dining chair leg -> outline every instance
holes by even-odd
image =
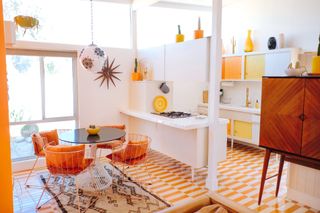
[[[266,178],[268,167],[271,151],[270,149],[266,149],[264,160],[263,168],[262,173],[260,187],[258,202],[258,205],[260,205],[262,197],[264,186]]]
[[[148,184],[148,185],[152,185],[152,179],[151,175],[149,171],[148,164],[148,158],[144,164],[148,177],[149,178],[151,182],[149,183]]]
[[[102,156],[101,157],[102,153],[102,149],[100,147],[99,154],[99,160],[100,160]]]
[[[28,175],[24,185],[26,186],[24,187],[30,187],[30,185],[27,185],[27,183],[36,165],[38,161],[39,157],[37,156],[32,168],[31,169],[31,170]]]
[[[278,173],[277,180],[276,191],[275,195],[277,198],[279,191],[280,185],[282,173],[285,159],[285,155],[281,155],[280,158]]]
[[[64,178],[62,180],[62,184],[60,186],[60,191],[64,192],[65,188],[66,188],[65,185],[65,181],[66,177],[65,176],[61,177]]]
[[[51,173],[48,178],[48,181],[46,182],[41,194],[41,195],[36,206],[36,209],[40,209],[42,207],[38,205],[40,205],[40,202],[43,196],[45,191],[48,187],[48,184],[50,180],[51,176]]]
[[[191,169],[191,181],[194,182],[195,170],[192,166]]]
[[[81,213],[80,200],[79,192],[78,183],[77,177],[75,177],[76,192],[78,207],[78,212]]]

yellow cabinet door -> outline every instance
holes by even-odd
[[[265,69],[265,55],[249,55],[245,57],[245,79],[248,80],[261,80],[263,75],[264,75]]]
[[[252,123],[241,121],[235,120],[234,123],[234,136],[237,137],[247,139],[252,139]]]
[[[228,119],[227,130],[227,135],[230,136],[231,134],[231,121],[232,120]]]

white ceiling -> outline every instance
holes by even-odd
[[[159,2],[169,2],[176,3],[189,4],[203,6],[211,6],[212,2],[212,0],[162,0]]]
[[[211,7],[212,3],[212,0],[160,0],[160,2],[167,2],[181,4],[188,4],[200,6],[206,6]],[[223,6],[225,6],[241,1],[239,0],[222,0],[223,4]]]

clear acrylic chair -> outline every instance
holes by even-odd
[[[46,190],[56,187],[55,189],[58,187],[60,191],[56,196],[57,196],[63,192],[65,183],[65,178],[74,177],[74,183],[75,189],[78,205],[78,211],[80,212],[81,208],[80,207],[79,186],[77,176],[86,171],[86,170],[92,163],[94,159],[85,159],[85,145],[77,145],[73,146],[65,145],[54,145],[48,144],[50,145],[45,146],[44,150],[47,168],[49,172],[48,180],[44,183],[45,187],[44,187],[41,195],[37,204],[36,208],[39,209],[41,208],[40,203],[43,196]],[[50,179],[57,176],[64,178],[61,185],[50,184]]]

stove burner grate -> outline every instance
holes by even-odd
[[[163,112],[158,115],[170,118],[185,118],[193,116],[191,114],[191,113],[180,112],[174,111],[170,111],[172,112]]]

